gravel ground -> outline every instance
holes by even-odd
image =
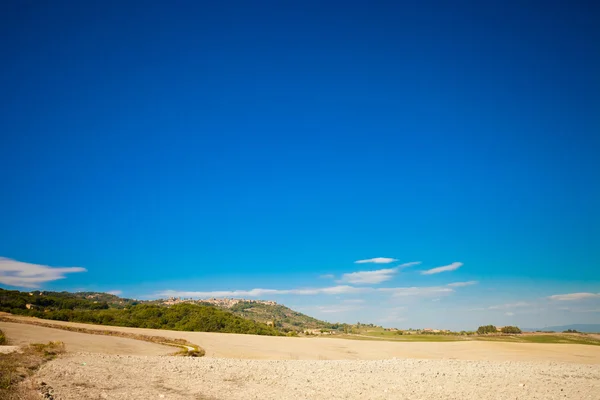
[[[399,359],[377,360],[254,360],[149,356],[122,356],[81,353],[73,353],[44,365],[36,377],[51,387],[57,400],[84,399],[349,399],[584,399],[600,400],[600,365],[591,365],[550,362],[511,362]]]

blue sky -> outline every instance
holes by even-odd
[[[181,2],[176,7],[164,2],[56,2],[32,5],[14,1],[0,4],[0,89],[0,257],[0,286],[10,288],[117,291],[128,297],[149,298],[170,294],[206,295],[216,292],[272,299],[330,321],[382,323],[386,326],[472,328],[484,323],[543,326],[567,323],[600,323],[600,67],[598,6],[587,2],[562,3],[508,2],[309,2]],[[422,272],[445,266],[452,269],[426,275]]]

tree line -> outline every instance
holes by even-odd
[[[499,330],[496,326],[492,325],[487,325],[483,326],[480,326],[477,331],[478,334],[489,334],[494,333],[513,334],[520,334],[522,333],[521,329],[515,326],[507,326],[501,327]]]
[[[83,298],[78,298],[71,294],[51,292],[29,294],[17,291],[9,291],[0,289],[0,311],[52,320],[88,323],[117,326],[188,331],[235,333],[266,335],[283,335],[280,331],[271,326],[243,318],[226,311],[209,306],[192,304],[179,304],[169,307],[150,304],[132,304],[125,308],[111,307],[107,302],[97,302]]]

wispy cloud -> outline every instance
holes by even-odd
[[[434,286],[430,287],[409,287],[387,288],[380,288],[376,290],[383,292],[390,292],[393,297],[416,296],[436,296],[453,293],[454,291],[452,288],[440,286]]]
[[[122,294],[122,291],[120,290],[111,290],[113,291],[109,291],[105,292],[105,293],[113,295],[118,296]]]
[[[463,287],[468,286],[475,285],[479,283],[478,281],[467,281],[463,282],[456,282],[448,284],[447,286],[452,287]]]
[[[30,288],[38,288],[42,283],[66,278],[64,274],[80,272],[85,272],[86,268],[76,267],[52,267],[44,265],[33,264],[14,260],[0,256],[0,283],[12,286]]]
[[[417,265],[418,265],[422,262],[416,261],[401,264],[393,268],[389,268],[369,271],[360,271],[343,274],[338,283],[365,284],[378,284],[392,279],[395,274],[402,269]],[[371,261],[374,260],[389,260],[396,261],[395,259],[377,258],[378,259],[364,260],[360,260],[355,263],[375,262],[378,263],[383,263],[383,261]]]
[[[319,288],[295,289],[265,289],[259,288],[248,290],[216,291],[180,291],[168,290],[157,293],[158,296],[173,297],[208,298],[213,297],[259,297],[275,295],[312,295],[325,294],[330,295],[356,293],[363,293],[373,289],[369,288],[360,288],[344,285]]]
[[[399,268],[390,268],[388,269],[383,269],[371,271],[361,271],[350,273],[343,274],[339,282],[344,282],[354,284],[376,284],[390,280],[398,272]]]
[[[513,303],[510,303],[498,305],[494,305],[487,308],[493,310],[511,309],[523,307],[528,307],[532,305],[532,304],[525,302],[517,302]]]
[[[419,261],[416,261],[414,262],[409,262],[398,265],[399,268],[406,268],[414,266],[419,265],[423,262]]]
[[[339,305],[330,305],[328,306],[318,306],[317,305],[316,310],[322,313],[341,313],[359,310],[363,308],[362,306]]]
[[[591,299],[600,298],[600,293],[587,293],[584,292],[582,293],[559,294],[550,296],[547,298],[551,300],[562,301],[574,301],[587,299]]]
[[[385,293],[390,294],[394,297],[413,296],[438,296],[455,292],[453,288],[447,286],[405,287],[376,288],[372,287],[358,287],[346,285],[339,285],[330,287],[316,288],[273,289],[263,289],[259,288],[248,290],[214,291],[185,291],[167,290],[156,293],[151,297],[173,297],[196,298],[227,297],[261,297],[281,295],[337,295],[354,294],[377,293]]]
[[[342,301],[342,302],[348,304],[361,304],[365,303],[365,300],[361,299],[347,299]]]
[[[406,318],[404,315],[405,307],[397,307],[393,308],[384,310],[385,314],[385,316],[379,319],[378,322],[383,323],[393,323],[402,322],[406,320]]]
[[[513,316],[516,315],[512,312],[506,312],[505,315],[508,316]]]
[[[335,275],[331,274],[323,274],[319,276],[319,278],[324,279],[334,279],[335,277]]]
[[[459,268],[464,264],[460,262],[454,262],[450,264],[445,266],[438,267],[431,269],[422,271],[421,274],[425,275],[429,275],[436,274],[444,272],[453,271]]]
[[[386,264],[398,261],[397,259],[391,258],[381,257],[377,257],[375,258],[359,260],[355,261],[355,263],[360,264],[369,263],[382,264]]]

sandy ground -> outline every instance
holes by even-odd
[[[53,394],[55,400],[104,399],[193,399],[197,400],[274,399],[477,399],[600,399],[600,346],[487,342],[394,342],[349,340],[329,338],[295,338],[123,328],[61,322],[57,324],[97,329],[117,330],[175,338],[184,338],[205,348],[208,356],[201,358],[176,357],[159,355],[172,352],[172,348],[129,339],[85,334],[23,324],[0,322],[0,327],[13,342],[21,343],[60,340],[65,342],[69,353],[45,364],[33,378],[34,384]]]
[[[177,351],[177,348],[125,338],[92,335],[36,326],[24,324],[4,322],[0,322],[0,328],[6,335],[11,345],[20,345],[32,343],[46,343],[50,341],[60,341],[64,342],[68,351],[77,352],[85,352],[111,354],[132,355],[162,355],[171,354]]]
[[[308,360],[250,360],[205,358],[118,356],[78,353],[62,357],[43,366],[37,376],[52,388],[57,400],[102,399],[268,399],[471,399],[582,399],[598,400],[600,396],[600,365],[590,365],[544,362],[537,363],[448,360],[350,360],[330,361]]]
[[[206,349],[206,357],[217,358],[265,359],[268,360],[372,360],[396,358],[438,359],[449,359],[487,361],[548,361],[593,364],[600,364],[600,346],[564,344],[542,344],[495,342],[395,342],[322,338],[269,337],[265,336],[159,330],[103,326],[43,320],[61,325],[78,326],[90,329],[113,330],[175,338],[183,338]],[[116,340],[117,338],[88,335],[89,340],[99,341],[100,349],[112,346],[102,344],[103,340]],[[46,340],[61,340],[60,337],[71,332],[49,329],[56,335]],[[73,347],[64,339],[70,351],[93,351],[85,347]],[[21,325],[25,331],[35,326]],[[42,336],[37,336],[34,341],[44,340]],[[150,352],[137,354],[156,355]],[[141,345],[152,346],[148,342]]]

